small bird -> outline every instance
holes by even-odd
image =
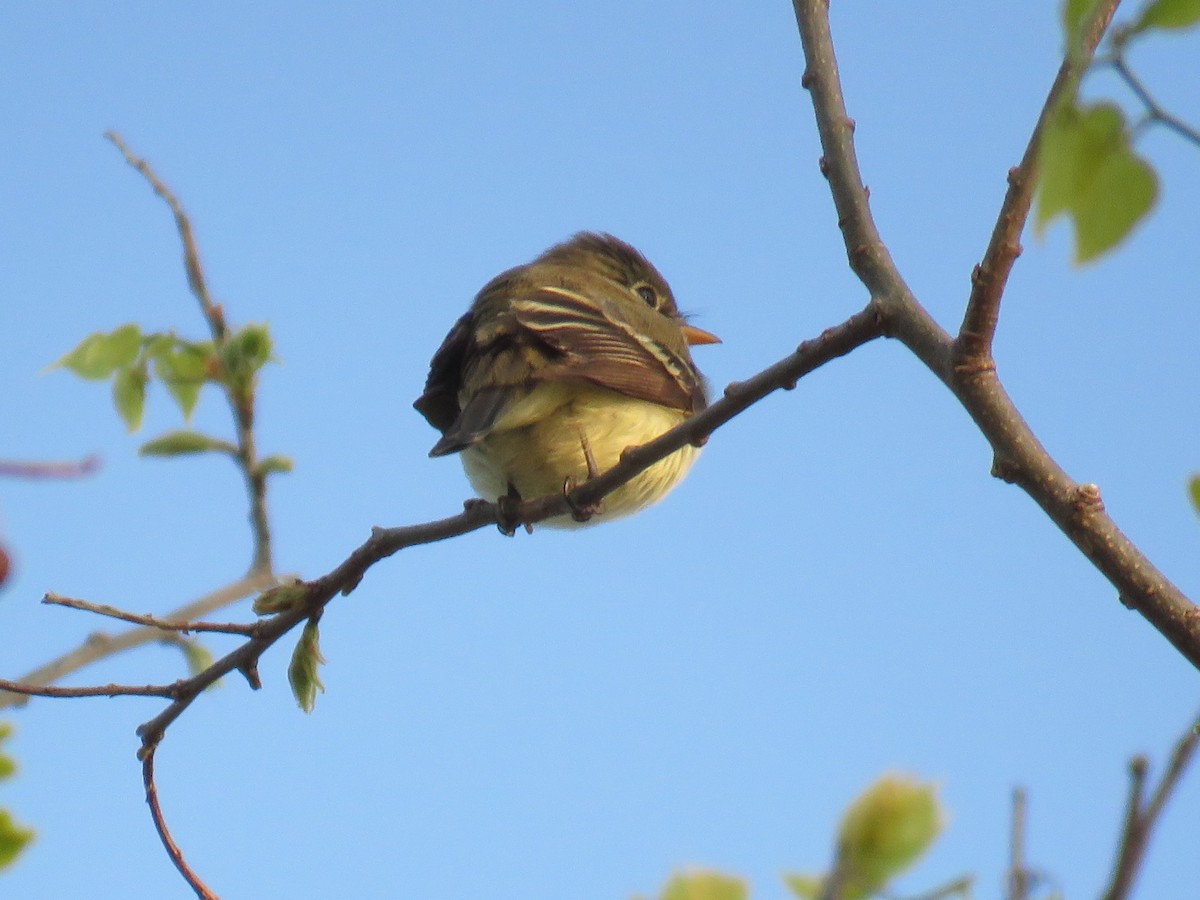
[[[692,360],[688,345],[719,343],[717,336],[686,323],[664,278],[637,249],[611,235],[585,232],[553,247],[532,262],[503,272],[481,289],[468,312],[457,321],[433,357],[424,392],[413,405],[442,435],[430,451],[431,458],[458,452],[471,485],[484,499],[529,499],[566,490],[614,466],[625,449],[648,442],[706,407],[706,387]],[[567,527],[589,520],[607,520],[634,513],[660,500],[686,475],[699,451],[689,444],[647,469],[606,497],[598,508],[546,520],[546,525]]]

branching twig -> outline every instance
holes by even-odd
[[[139,627],[114,635],[97,632],[92,634],[79,646],[65,654],[40,666],[17,679],[17,683],[30,687],[45,687],[99,660],[120,652],[161,640],[163,636],[162,630],[156,627]],[[214,611],[267,588],[275,584],[275,576],[268,572],[255,572],[186,604],[166,616],[168,620],[188,621],[204,617]],[[0,710],[24,704],[28,698],[24,694],[35,695],[28,691],[21,694],[0,690]]]
[[[252,634],[256,626],[238,623],[216,623],[158,618],[151,615],[130,613],[111,606],[68,597],[48,592],[43,599],[43,603],[96,613],[96,614],[166,631],[176,631],[185,633],[202,632],[224,633],[248,636]]]
[[[1038,160],[1042,134],[1048,121],[1064,98],[1073,96],[1121,0],[1105,0],[1094,11],[1082,31],[1080,52],[1066,54],[1031,134],[1021,162],[1008,173],[1008,189],[984,257],[971,273],[972,288],[961,327],[954,345],[953,359],[956,367],[968,369],[993,368],[992,344],[998,320],[1000,302],[1013,264],[1022,251],[1020,237],[1028,217],[1038,177]]]
[[[1126,900],[1130,895],[1149,843],[1151,834],[1167,803],[1200,744],[1200,719],[1177,740],[1160,781],[1147,802],[1146,792],[1149,764],[1144,756],[1134,757],[1130,762],[1130,786],[1125,815],[1118,845],[1117,857],[1109,887],[1103,896],[1105,900]]]
[[[254,392],[252,386],[243,392],[236,391],[228,384],[222,384],[235,421],[237,438],[237,458],[244,476],[251,507],[250,516],[254,539],[254,553],[250,571],[272,568],[271,536],[266,504],[267,473],[260,469],[253,428],[254,420]],[[214,301],[207,284],[190,220],[177,197],[157,175],[147,161],[134,155],[117,132],[108,131],[105,135],[120,151],[127,162],[143,176],[158,196],[166,202],[173,214],[183,248],[184,264],[189,286],[208,324],[218,351],[230,335],[222,307]]]
[[[1138,610],[1195,666],[1200,668],[1200,610],[1148,560],[1106,513],[1097,486],[1074,482],[1047,452],[1006,393],[993,367],[955,367],[955,342],[918,303],[894,265],[873,222],[853,147],[853,126],[844,105],[830,31],[825,0],[793,0],[807,63],[804,79],[812,97],[823,150],[821,169],[829,180],[851,267],[866,285],[884,332],[899,339],[954,393],[990,443],[994,453],[993,474],[1021,486],[1116,588],[1123,604]],[[1116,0],[1109,0],[1104,9],[1115,6]]]
[[[1118,43],[1107,62],[1132,91],[1145,108],[1146,112],[1144,122],[1149,123],[1158,123],[1172,130],[1185,139],[1200,147],[1200,130],[1166,110],[1153,96],[1142,82],[1131,69],[1124,57],[1123,48]]]

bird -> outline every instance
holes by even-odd
[[[413,405],[441,435],[428,454],[433,458],[459,453],[470,484],[481,497],[502,503],[567,491],[617,464],[624,449],[647,443],[707,407],[707,386],[692,360],[689,346],[721,342],[717,336],[687,322],[663,276],[635,247],[607,233],[582,232],[546,250],[532,262],[503,271],[480,290],[467,313],[458,319],[432,358],[424,391]],[[550,527],[568,527],[630,515],[660,500],[686,476],[700,450],[689,444],[660,460],[605,497],[598,506],[545,520]]]

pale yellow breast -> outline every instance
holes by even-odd
[[[483,497],[491,501],[507,493],[510,481],[525,500],[561,491],[567,475],[580,484],[589,477],[583,443],[585,436],[600,473],[615,465],[624,449],[645,443],[680,423],[685,413],[602,389],[550,383],[541,385],[499,421],[489,436],[461,453],[464,468],[473,487]],[[687,474],[699,451],[690,445],[666,457],[605,498],[601,512],[593,520],[607,520],[630,514],[661,500]],[[572,527],[579,524],[566,515],[542,523],[554,527]]]

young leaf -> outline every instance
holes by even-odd
[[[237,448],[231,443],[193,431],[182,430],[169,432],[142,445],[138,452],[140,456],[175,456],[207,452],[224,452],[232,455],[237,453]]]
[[[193,343],[180,341],[172,337],[167,345],[160,347],[154,355],[156,373],[180,408],[185,420],[189,419],[196,405],[202,385],[210,377],[215,364],[212,342]]]
[[[1144,10],[1132,29],[1136,32],[1152,28],[1171,30],[1188,28],[1200,21],[1200,0],[1154,0]]]
[[[289,682],[296,700],[304,712],[311,713],[315,705],[316,691],[324,692],[324,686],[318,675],[319,668],[325,661],[319,650],[319,629],[311,618],[305,626],[293,654],[288,671]]]
[[[242,392],[252,384],[255,373],[271,358],[272,344],[268,327],[264,325],[248,325],[229,337],[221,351],[221,361],[229,386]]]
[[[744,900],[748,895],[746,884],[740,879],[717,872],[705,871],[696,871],[677,875],[671,878],[661,894],[661,900]]]
[[[819,876],[797,873],[784,873],[783,878],[786,885],[793,894],[802,900],[816,900],[824,886],[824,879]]]
[[[114,405],[130,433],[135,432],[141,427],[145,402],[146,386],[148,378],[144,362],[125,366],[117,370],[113,383],[113,393]]]
[[[117,369],[131,364],[136,358],[141,347],[140,329],[135,323],[120,327],[108,334],[100,332],[90,335],[73,350],[55,363],[86,379],[99,380],[107,378]]]
[[[1122,112],[1112,104],[1079,107],[1068,104],[1061,107],[1048,122],[1041,144],[1041,174],[1035,230],[1040,235],[1051,220],[1061,214],[1068,214],[1076,227],[1076,262],[1089,261],[1119,243],[1151,208],[1157,195],[1157,179],[1152,168],[1132,151]]]
[[[858,797],[846,812],[839,830],[836,869],[844,875],[842,896],[847,900],[860,900],[881,892],[889,882],[907,868],[929,848],[941,830],[943,817],[934,786],[901,776],[884,776]]]
[[[0,809],[0,869],[8,866],[34,837],[34,832],[30,829],[21,827],[16,824],[7,810]]]
[[[290,610],[307,601],[308,597],[308,586],[298,580],[293,580],[278,585],[265,591],[254,600],[252,607],[254,613],[261,616]]]
[[[278,455],[272,455],[261,460],[258,464],[258,471],[263,474],[278,473],[289,473],[293,471],[294,467],[294,461],[289,457]]]
[[[1192,503],[1199,515],[1200,513],[1200,475],[1191,476],[1189,483],[1189,491]]]

